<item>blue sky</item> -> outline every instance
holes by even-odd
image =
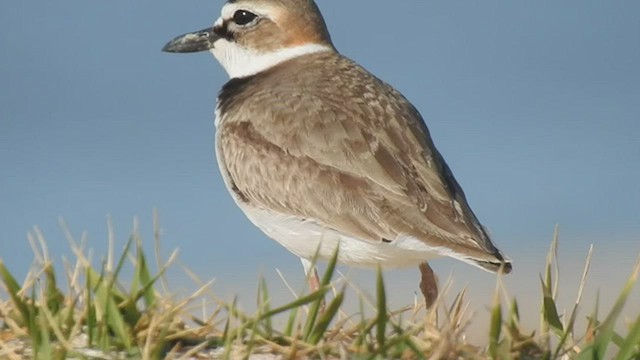
[[[571,274],[580,272],[577,264],[591,243],[595,244],[594,284],[619,285],[640,252],[640,72],[640,2],[630,1],[407,1],[322,1],[318,1],[338,49],[402,91],[421,111],[439,148],[466,192],[469,201],[502,250],[514,260],[515,272],[508,279],[524,296],[534,288],[556,223],[561,229],[561,250]],[[6,1],[0,3],[0,255],[15,272],[25,274],[32,257],[25,234],[35,224],[41,228],[56,258],[70,253],[56,219],[63,215],[75,235],[86,230],[99,258],[105,246],[107,213],[112,215],[120,247],[127,240],[133,216],[139,215],[144,238],[151,242],[151,211],[159,209],[165,252],[181,247],[181,259],[203,278],[217,277],[223,290],[252,293],[259,272],[273,277],[276,266],[300,281],[299,260],[255,229],[235,206],[222,185],[213,153],[215,94],[228,78],[210,54],[174,55],[159,52],[164,43],[179,34],[209,26],[218,17],[221,1],[114,0],[102,1],[69,0],[64,2]],[[479,297],[488,302],[495,278],[451,259],[432,262],[444,279],[453,271],[461,284],[472,282]],[[389,273],[396,286],[414,291],[418,273],[412,270]]]

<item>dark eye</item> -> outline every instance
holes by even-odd
[[[233,20],[236,24],[241,25],[245,25],[250,23],[256,19],[257,15],[248,11],[244,10],[239,10],[235,12],[233,16]]]

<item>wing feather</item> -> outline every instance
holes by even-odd
[[[318,54],[289,62],[286,68],[278,67],[232,86],[233,91],[241,91],[242,102],[222,91],[219,106],[226,111],[218,130],[218,149],[230,180],[250,205],[268,209],[304,219],[311,219],[348,235],[367,241],[379,241],[406,236],[417,238],[432,246],[443,246],[465,255],[486,261],[503,260],[469,207],[463,192],[435,147],[419,113],[401,94],[349,60],[336,54]],[[305,69],[323,68],[308,64],[314,61],[325,63],[333,60],[336,71],[324,74],[312,74]],[[277,105],[265,110],[264,103],[273,103],[277,98]]]

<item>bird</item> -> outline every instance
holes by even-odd
[[[254,225],[300,258],[311,287],[317,289],[319,281],[314,259],[330,259],[337,252],[337,263],[359,267],[396,268],[418,266],[421,275],[420,288],[429,307],[438,296],[437,279],[427,261],[441,257],[451,257],[490,272],[510,273],[513,263],[493,244],[489,232],[480,222],[470,207],[463,191],[441,154],[436,148],[424,120],[415,106],[397,90],[336,50],[319,6],[312,0],[229,0],[222,7],[220,16],[211,27],[175,37],[164,46],[163,51],[173,53],[211,52],[229,75],[229,81],[222,86],[217,98],[215,147],[216,157],[225,185],[237,205]]]

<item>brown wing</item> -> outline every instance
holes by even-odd
[[[392,240],[404,235],[413,236],[433,246],[446,247],[463,256],[476,259],[492,269],[503,259],[468,206],[463,192],[435,147],[418,112],[402,95],[349,60],[336,54],[326,53],[302,57],[251,78],[231,80],[222,91],[219,104],[221,112],[226,114],[219,127],[219,147],[229,175],[241,197],[251,205],[270,209],[301,218],[312,219],[346,234],[368,241]]]

